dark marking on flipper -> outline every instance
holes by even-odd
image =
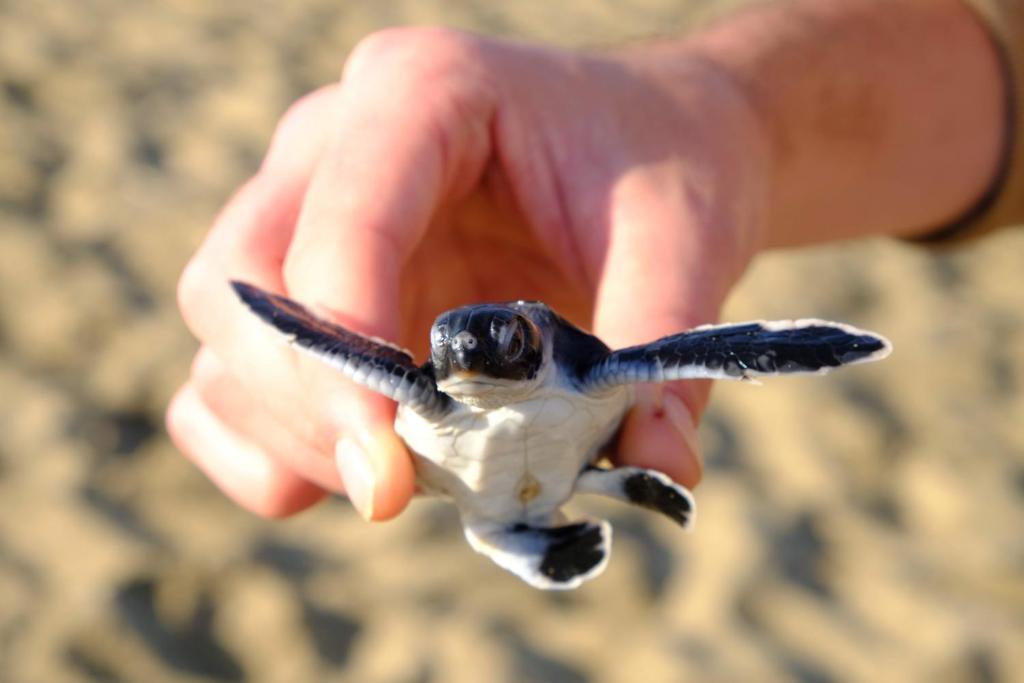
[[[576,492],[598,494],[614,498],[664,514],[684,528],[690,528],[696,520],[696,507],[691,494],[686,488],[673,481],[665,474],[655,470],[632,467],[624,467],[608,469],[594,466],[586,466],[576,481]]]
[[[557,527],[542,527],[520,524],[505,526],[490,524],[466,526],[466,537],[477,551],[487,555],[498,564],[537,588],[561,590],[574,588],[603,571],[610,553],[611,529],[607,522],[581,521]]]
[[[539,568],[540,572],[556,583],[566,583],[578,576],[586,575],[601,563],[606,555],[603,545],[604,541],[600,527],[582,521],[568,526],[553,528],[540,529],[517,525],[512,529],[513,533],[537,533],[548,537],[550,542]]]
[[[890,352],[891,344],[879,335],[837,323],[815,320],[756,322],[701,327],[646,344],[615,351],[582,371],[577,378],[584,390],[601,391],[616,385],[644,382],[657,382],[699,378],[724,379],[749,379],[757,376],[796,373],[822,373],[843,365],[882,359]]]
[[[681,493],[678,486],[668,484],[652,476],[647,472],[640,472],[626,477],[623,483],[623,490],[629,501],[635,504],[661,513],[669,517],[685,528],[689,525],[693,512],[692,502],[689,497]]]
[[[438,416],[448,412],[452,399],[438,391],[430,366],[417,367],[409,353],[382,340],[372,339],[320,318],[298,303],[286,297],[268,292],[247,283],[232,281],[231,286],[242,301],[254,314],[286,336],[291,343],[337,369],[354,381],[428,416]]]

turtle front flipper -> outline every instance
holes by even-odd
[[[261,319],[286,336],[291,343],[339,370],[353,381],[409,407],[424,416],[435,417],[443,415],[450,410],[452,399],[438,390],[430,369],[417,367],[409,353],[384,341],[360,335],[316,316],[300,304],[286,297],[268,292],[247,283],[232,281],[231,285],[241,300]]]
[[[823,373],[843,365],[879,360],[887,356],[891,350],[891,344],[879,335],[838,323],[811,319],[794,321],[756,322],[700,327],[646,344],[615,351],[582,370],[578,378],[584,390],[599,392],[616,385],[703,378],[714,379],[751,379],[757,376],[796,373]]]
[[[696,505],[689,490],[673,481],[665,474],[654,470],[632,467],[623,467],[608,469],[589,465],[576,480],[575,492],[603,495],[659,512],[673,520],[685,529],[692,527],[696,518]]]
[[[533,587],[548,590],[566,590],[575,588],[603,571],[610,555],[611,528],[607,521],[583,520],[561,526],[541,527],[519,523],[502,525],[493,522],[467,523],[465,527],[466,538],[475,550],[491,558],[496,564],[518,576]]]

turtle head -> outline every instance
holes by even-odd
[[[497,406],[511,401],[533,388],[544,359],[542,334],[534,322],[511,306],[496,304],[466,306],[451,310],[438,317],[431,328],[431,361],[439,389],[458,400],[475,405]]]

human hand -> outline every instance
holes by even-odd
[[[400,342],[422,359],[431,322],[440,311],[470,302],[539,298],[615,347],[636,344],[714,320],[722,300],[757,248],[764,201],[764,148],[758,128],[732,85],[703,60],[673,60],[670,68],[640,51],[598,56],[516,44],[437,29],[395,29],[374,35],[355,48],[340,83],[309,95],[291,108],[277,129],[262,168],[229,202],[181,278],[178,297],[186,323],[202,343],[190,377],[168,409],[168,427],[178,446],[239,504],[264,515],[286,515],[312,504],[329,491],[346,491],[364,516],[381,520],[397,514],[414,494],[415,478],[410,457],[392,430],[394,405],[280,343],[236,301],[227,282],[238,278],[290,296],[356,331]],[[691,488],[702,474],[693,425],[708,399],[708,383],[689,382],[642,389],[618,440],[618,462],[661,470]]]

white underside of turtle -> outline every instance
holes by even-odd
[[[492,557],[496,562],[540,588],[572,588],[605,567],[603,561],[569,581],[553,582],[539,570],[544,556],[538,552],[523,552],[524,534],[509,530],[517,525],[541,529],[563,526],[566,521],[560,510],[577,489],[577,478],[586,466],[596,461],[634,399],[632,386],[617,387],[597,396],[580,396],[553,371],[550,379],[522,400],[492,409],[462,404],[436,423],[410,409],[400,407],[394,427],[413,452],[420,486],[424,492],[449,497],[459,509],[467,538],[475,549]],[[608,525],[601,529],[602,539],[611,535]]]
[[[839,366],[884,358],[892,348],[883,337],[842,324],[816,320],[757,322],[703,327],[616,352],[537,302],[471,305],[441,314],[431,328],[431,360],[418,367],[406,351],[320,319],[292,300],[238,282],[232,284],[245,305],[292,343],[342,371],[347,377],[400,402],[394,429],[413,451],[419,486],[424,493],[446,497],[457,505],[470,546],[539,589],[571,589],[601,573],[610,557],[611,527],[605,520],[568,520],[560,508],[577,492],[606,495],[659,512],[686,529],[694,523],[696,508],[691,493],[659,472],[631,467],[603,468],[596,465],[634,401],[634,384],[698,378],[751,379],[761,375],[825,372]]]

